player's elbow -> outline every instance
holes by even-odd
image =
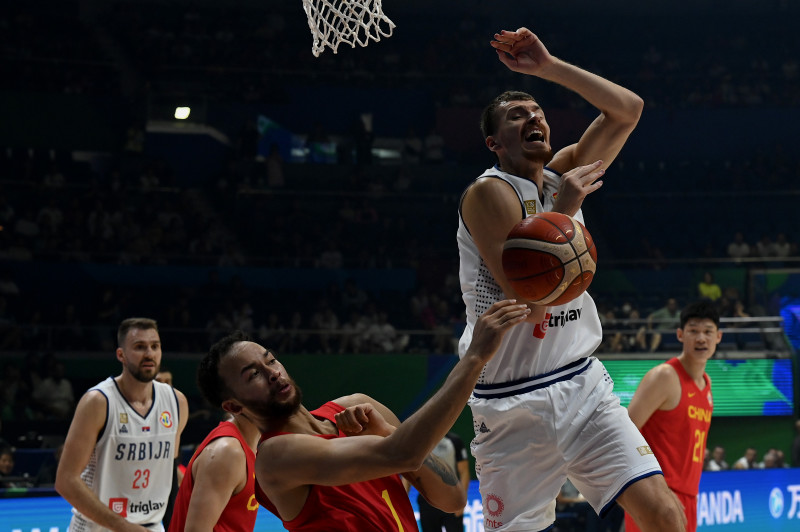
[[[467,495],[461,489],[454,489],[452,496],[447,499],[440,509],[445,512],[450,513],[454,513],[463,511],[467,503]]]
[[[69,501],[69,496],[70,492],[69,487],[69,482],[65,475],[57,473],[54,483],[54,487],[55,491],[65,499]]]
[[[449,513],[454,513],[463,511],[467,503],[467,495],[457,486],[449,486],[446,488],[437,488],[434,493],[427,492],[423,494],[425,498],[431,505],[444,512]]]
[[[634,128],[638,123],[641,117],[644,107],[644,103],[643,99],[634,93],[631,92],[624,107],[624,112],[622,113],[621,120],[627,125]]]

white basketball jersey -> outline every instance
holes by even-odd
[[[161,522],[165,512],[172,485],[174,462],[177,451],[175,445],[179,422],[179,409],[176,394],[170,385],[153,381],[153,402],[149,412],[144,417],[131,407],[120,391],[112,376],[91,389],[101,392],[107,398],[108,410],[106,424],[97,441],[89,463],[81,476],[84,481],[103,503],[130,522],[147,526],[155,530],[163,530]],[[74,532],[97,532],[105,529],[85,517],[73,508],[73,517],[68,529]]]
[[[596,307],[591,297],[585,292],[580,296],[565,305],[549,307],[547,317],[541,324],[521,323],[506,333],[499,351],[486,366],[478,383],[484,384],[506,382],[548,373],[579,359],[591,355],[602,341],[602,331]],[[463,356],[472,340],[472,333],[477,319],[494,303],[506,297],[480,256],[477,247],[465,225],[459,207],[459,223],[457,234],[460,259],[460,279],[462,294],[466,307],[467,324],[459,343],[459,356]],[[540,202],[537,185],[533,181],[509,174],[495,167],[485,170],[481,176],[501,179],[513,187],[519,199],[522,218],[551,209],[562,176],[546,167],[544,171],[543,191],[544,205]],[[583,215],[579,209],[574,218],[583,223]]]

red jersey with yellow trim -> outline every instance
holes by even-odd
[[[704,372],[705,387],[701,390],[676,357],[665,362],[674,368],[680,380],[681,388],[681,398],[677,407],[671,410],[656,410],[642,427],[641,432],[650,446],[661,466],[668,486],[673,490],[689,495],[697,496],[700,478],[703,468],[704,453],[713,407],[710,378]]]
[[[255,455],[235,425],[230,422],[224,421],[211,431],[199,446],[190,460],[184,477],[176,497],[173,513],[169,526],[170,532],[182,532],[185,528],[188,509],[193,489],[192,467],[195,460],[209,443],[221,437],[235,437],[241,444],[246,456],[247,482],[244,488],[238,493],[231,497],[213,528],[214,532],[252,532],[254,528],[259,506],[255,498]]]
[[[406,491],[399,476],[393,476],[339,486],[312,485],[307,499],[299,515],[290,521],[283,521],[284,527],[291,532],[390,532],[395,531],[414,532],[418,531],[416,520]],[[333,402],[328,402],[321,407],[311,412],[315,416],[335,422],[334,414],[343,411],[343,407]],[[277,510],[256,482],[256,496],[259,503],[279,517]],[[261,441],[287,433],[270,432],[262,435]],[[318,435],[326,439],[346,437],[340,430],[337,435]]]

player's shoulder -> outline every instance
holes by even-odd
[[[462,210],[468,210],[472,207],[479,207],[481,211],[488,206],[495,205],[515,205],[519,203],[519,198],[515,189],[510,182],[496,175],[483,175],[471,183],[464,192],[461,199],[461,206]]]
[[[657,365],[649,370],[646,375],[649,381],[665,384],[673,383],[678,384],[680,383],[680,379],[678,373],[674,367],[665,362]]]
[[[227,462],[246,458],[240,440],[232,435],[225,434],[218,437],[209,442],[200,453],[198,459],[205,461],[217,460],[223,462]]]
[[[93,387],[84,393],[78,403],[85,408],[92,409],[101,408],[104,410],[108,407],[109,401],[109,396],[105,391],[97,387]]]

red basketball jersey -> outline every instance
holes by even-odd
[[[365,532],[418,531],[416,519],[407,494],[399,476],[393,475],[368,481],[333,487],[316,485],[312,486],[304,506],[299,515],[291,521],[283,521],[284,527],[291,532],[321,532],[352,531]],[[311,413],[315,416],[334,421],[334,414],[345,409],[334,402],[329,402]],[[256,482],[256,496],[260,503],[278,517],[277,510]],[[326,439],[346,437],[340,430],[338,435],[319,435]],[[262,436],[262,441],[277,436],[283,433],[267,433]]]
[[[232,496],[213,528],[217,532],[252,532],[255,526],[258,504],[255,499],[255,476],[254,471],[255,455],[235,425],[229,422],[221,422],[200,444],[190,460],[184,477],[176,497],[173,513],[169,526],[170,532],[183,532],[186,524],[186,518],[193,488],[192,467],[195,460],[209,443],[221,437],[235,437],[241,444],[246,456],[247,482],[244,488],[237,494]]]
[[[701,391],[676,357],[666,362],[674,368],[681,382],[681,398],[677,407],[668,411],[656,410],[642,427],[641,432],[652,449],[662,468],[667,484],[672,490],[693,496],[697,495],[703,466],[704,454],[713,407],[711,388],[711,382],[707,374],[703,374],[705,386]]]

